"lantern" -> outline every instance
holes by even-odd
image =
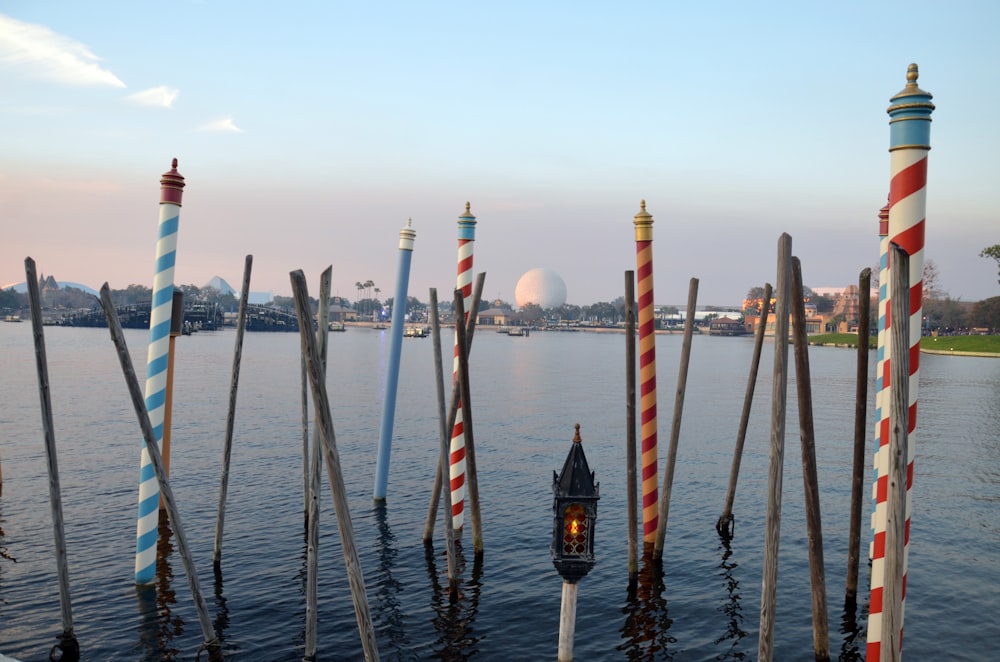
[[[566,582],[574,584],[588,573],[595,563],[594,548],[594,526],[597,514],[597,502],[599,498],[599,484],[594,482],[594,474],[590,469],[583,450],[579,424],[576,424],[573,443],[560,474],[553,472],[554,512],[553,535],[551,551],[554,566]]]

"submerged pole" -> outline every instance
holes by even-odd
[[[791,298],[793,318],[794,349],[802,463],[807,530],[813,624],[814,653],[816,662],[825,662],[830,659],[829,646],[829,627],[826,603],[825,574],[819,489],[815,452],[815,438],[812,402],[811,380],[808,357],[808,344],[804,305],[804,290],[799,259],[792,256],[792,287]]]
[[[180,211],[185,180],[177,170],[178,160],[173,158],[171,170],[161,176],[160,211],[150,318],[150,339],[147,354],[147,366],[144,403],[152,426],[154,443],[159,444],[162,439],[165,410],[166,378],[174,285],[174,271]],[[149,457],[148,442],[144,442],[141,453],[136,539],[135,580],[137,584],[151,584],[155,578],[159,494],[160,488]]]
[[[772,293],[772,287],[771,283],[765,283],[758,325],[755,331],[754,347],[737,436],[726,499],[723,511],[716,525],[719,535],[730,541],[734,534],[734,518],[732,512],[744,445],[755,388]]]
[[[464,511],[466,459],[465,439],[461,405],[459,405],[451,432],[449,471],[450,488],[452,493],[452,514],[456,536],[461,537],[462,528],[464,523]],[[458,218],[458,254],[456,290],[461,291],[467,312],[477,312],[469,310],[469,299],[472,292],[473,252],[477,219],[470,211],[470,203],[466,202],[464,214]],[[453,356],[453,382],[456,378],[458,369],[458,347],[456,334]]]
[[[399,232],[399,260],[390,334],[390,351],[387,369],[385,395],[383,402],[379,441],[377,451],[374,490],[373,498],[377,501],[384,501],[386,497],[399,372],[403,330],[405,323],[409,276],[416,232],[412,228],[412,221],[408,220],[407,225]]]
[[[637,265],[638,297],[638,319],[640,382],[640,404],[642,451],[641,467],[642,477],[643,537],[645,544],[651,546],[655,544],[658,526],[658,473],[656,376],[653,259],[652,245],[653,235],[653,217],[646,211],[645,200],[640,203],[641,208],[634,218]]]
[[[681,357],[678,376],[667,461],[664,478],[664,485],[660,500],[659,509],[660,513],[656,535],[653,558],[658,559],[662,558],[676,460],[685,394],[694,324],[697,296],[699,282],[697,278],[690,278],[689,290]]]
[[[29,257],[25,259],[26,280],[33,332],[46,457],[49,477],[50,504],[55,543],[55,550],[59,591],[62,632],[54,649],[60,649],[61,655],[57,659],[67,662],[74,662],[80,659],[80,648],[74,631],[69,581],[69,576],[60,484],[51,400],[38,280],[33,259]]]
[[[166,510],[177,541],[178,551],[182,559],[204,638],[203,645],[208,652],[210,660],[222,660],[221,647],[208,614],[208,608],[201,591],[196,567],[189,548],[176,503],[155,439],[155,432],[138,383],[123,333],[111,299],[110,287],[105,283],[100,290],[102,306],[107,317],[110,334],[114,343],[147,449],[152,472],[166,503]]]
[[[887,112],[890,117],[890,166],[891,172],[888,226],[889,241],[900,247],[908,257],[908,318],[899,319],[890,315],[887,321],[890,334],[887,352],[894,355],[892,325],[908,323],[908,402],[906,461],[908,476],[912,476],[915,445],[914,431],[917,418],[917,396],[919,376],[919,347],[922,325],[922,289],[927,173],[931,116],[935,107],[931,100],[933,95],[917,87],[918,69],[916,63],[908,66],[906,86],[892,98]],[[869,660],[879,659],[882,647],[889,644],[881,638],[879,605],[885,604],[887,596],[882,595],[885,579],[880,571],[885,551],[886,513],[882,506],[887,488],[883,489],[891,461],[889,443],[892,412],[886,412],[884,396],[879,425],[877,500],[874,527],[874,546],[867,654]],[[901,268],[889,261],[889,281],[894,283],[893,270]],[[906,582],[906,540],[903,555],[903,582]],[[890,389],[893,370],[890,359],[884,369],[889,375]],[[910,516],[909,499],[905,499],[907,530]],[[908,482],[905,489],[908,496],[911,486]],[[902,629],[902,608],[898,626]]]
[[[792,238],[786,233],[782,233],[778,243],[778,258],[775,315],[774,357],[767,503],[765,527],[765,541],[758,653],[758,661],[768,662],[772,659],[775,615],[783,473],[786,405],[788,375],[787,366],[789,319],[790,270]]]
[[[217,570],[220,566],[224,524],[225,508],[227,497],[232,441],[235,425],[235,413],[243,343],[246,320],[252,261],[252,254],[245,257],[245,265],[239,306],[236,337],[232,370],[223,454],[223,462],[213,553],[213,565]]]
[[[869,357],[871,268],[866,268],[859,275],[859,304],[857,360],[852,491],[850,511],[850,528],[848,548],[848,563],[846,583],[845,605],[853,611],[856,604],[858,579],[860,560],[861,514],[864,479],[864,464],[866,448],[866,441]]]

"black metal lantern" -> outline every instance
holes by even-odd
[[[590,469],[583,450],[579,424],[576,424],[573,443],[560,474],[553,472],[554,512],[554,522],[551,552],[553,564],[566,583],[575,583],[589,572],[595,563],[594,548],[594,526],[597,514],[597,502],[599,498],[599,484],[594,482],[594,474]]]

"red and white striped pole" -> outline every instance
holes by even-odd
[[[463,420],[461,403],[459,401],[451,437],[449,459],[449,474],[452,503],[453,528],[456,536],[460,536],[464,520],[464,509],[466,458]],[[473,312],[468,309],[472,294],[473,258],[473,250],[475,237],[476,217],[470,212],[470,203],[466,202],[464,214],[458,218],[458,253],[456,290],[460,290],[462,294],[466,318]],[[456,333],[453,356],[453,383],[457,376],[459,364],[458,338]]]
[[[655,545],[658,525],[658,501],[657,422],[655,339],[652,242],[653,238],[653,217],[646,211],[645,200],[641,200],[641,211],[634,218],[637,265],[637,296],[640,384],[641,455],[643,530],[644,544]]]
[[[908,438],[906,453],[906,494],[902,573],[902,590],[898,607],[900,631],[898,640],[884,641],[882,622],[890,596],[882,591],[887,584],[886,536],[890,425],[889,421],[891,398],[883,396],[879,426],[879,446],[876,452],[877,482],[867,650],[867,662],[898,659],[901,648],[911,509],[911,493],[915,439],[913,434],[917,419],[917,397],[921,316],[927,164],[931,116],[933,110],[932,95],[917,87],[918,69],[916,63],[908,67],[906,87],[892,98],[889,106],[891,170],[888,240],[903,249],[909,256],[909,320],[895,320],[887,313],[886,328],[902,323],[909,323]],[[883,363],[882,383],[891,389],[891,338],[886,334],[888,341]],[[894,266],[890,261],[888,272],[891,280]]]

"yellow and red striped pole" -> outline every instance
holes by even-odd
[[[646,211],[645,200],[641,200],[641,211],[634,218],[637,264],[637,276],[640,402],[643,533],[644,544],[655,545],[658,523],[657,409],[656,394],[655,330],[654,310],[652,241],[653,237],[653,217]]]
[[[877,477],[871,586],[866,659],[870,662],[899,659],[902,646],[902,633],[909,540],[914,449],[914,433],[917,417],[917,393],[921,326],[922,281],[926,200],[926,184],[931,114],[935,107],[931,100],[933,96],[917,87],[918,69],[916,63],[908,67],[906,87],[892,98],[889,106],[891,170],[888,227],[889,241],[903,249],[909,257],[909,320],[897,320],[886,314],[886,329],[895,324],[909,324],[909,366],[907,420],[905,527],[900,595],[894,598],[884,592],[891,569],[886,562],[886,537],[890,424],[892,398],[883,395],[879,423],[879,446],[876,452]],[[898,614],[899,632],[883,635],[883,616],[891,606]],[[888,334],[881,378],[884,387],[892,388],[890,359],[891,339]],[[890,259],[888,270],[891,282],[894,266]],[[899,601],[899,605],[885,603],[895,599]]]
[[[449,459],[449,476],[452,499],[452,510],[453,526],[456,536],[460,536],[464,520],[464,509],[466,458],[463,420],[461,402],[459,402],[451,435]],[[470,203],[466,202],[464,214],[458,218],[458,253],[456,290],[461,290],[466,318],[471,313],[468,309],[472,293],[473,257],[473,249],[475,237],[476,217],[470,212]],[[456,333],[453,356],[453,383],[457,375],[459,364],[458,334]]]

